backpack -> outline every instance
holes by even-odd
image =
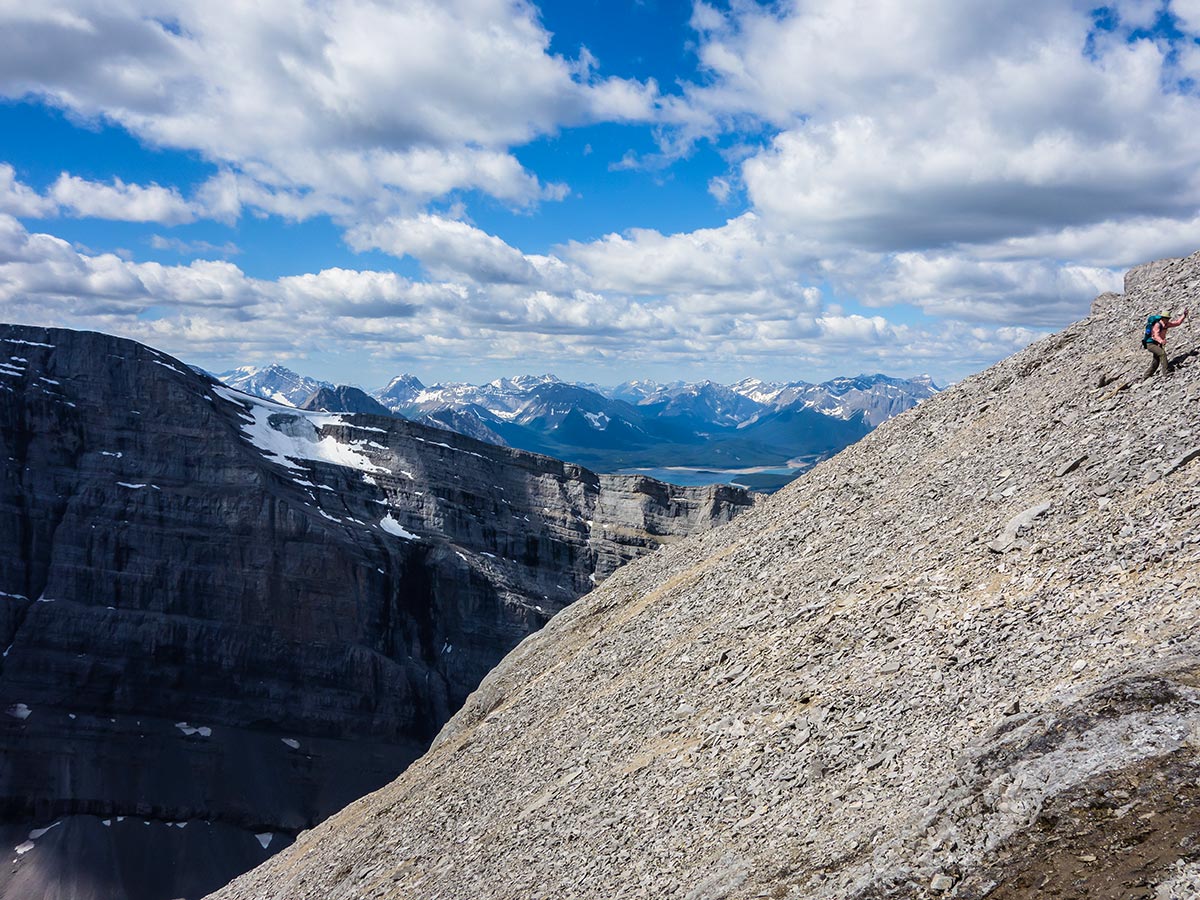
[[[1142,346],[1145,347],[1152,342],[1151,336],[1154,327],[1160,320],[1164,320],[1168,317],[1157,315],[1150,315],[1147,319],[1144,334],[1142,341]]]

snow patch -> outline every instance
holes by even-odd
[[[149,486],[145,483],[133,483],[117,482],[118,485],[129,489],[141,489]]]
[[[448,444],[441,442],[433,442],[416,436],[415,440],[435,446],[437,446],[474,456],[482,459],[486,458],[482,454],[475,452],[454,447]]]
[[[586,412],[582,414],[589,422],[593,428],[603,431],[607,428],[611,421],[609,417],[603,413],[595,414]]]
[[[395,519],[388,513],[379,523],[379,527],[388,533],[407,540],[420,540],[418,536],[408,531]]]
[[[14,848],[16,853],[19,855],[23,855],[33,849],[36,845],[31,841],[25,841]]]
[[[181,375],[187,374],[174,366],[162,361],[158,360],[150,360],[155,364],[159,365]]]
[[[329,436],[321,436],[319,429],[326,425],[348,425],[341,417],[322,413],[314,413],[263,401],[229,388],[217,386],[212,390],[223,398],[240,406],[250,421],[243,421],[241,428],[243,435],[267,457],[294,471],[301,471],[300,467],[294,464],[296,460],[308,460],[328,463],[367,472],[388,474],[389,470],[374,464],[363,454]]]
[[[106,456],[113,457],[119,459],[123,457],[123,452],[101,451],[101,456]]]
[[[8,706],[5,711],[8,716],[21,720],[27,719],[31,714],[31,710],[26,703],[18,703]]]
[[[35,346],[49,348],[55,347],[55,345],[51,344],[9,338],[5,338],[1,340],[7,343],[30,346]]]
[[[261,845],[263,849],[267,849],[271,842],[274,836],[272,832],[265,832],[263,833],[256,833],[255,837]]]
[[[298,750],[300,747],[300,742],[297,740],[289,738],[281,738],[281,740],[285,745],[294,750]]]
[[[44,828],[32,830],[29,834],[29,840],[33,841],[39,839],[52,829],[62,823],[59,820]]]
[[[0,597],[6,597],[10,598],[24,600],[29,599],[23,595],[12,593],[7,593],[0,590]]]
[[[206,738],[211,736],[212,732],[211,727],[205,726],[191,726],[186,722],[177,722],[174,726],[182,731],[185,736],[191,736],[197,734]]]

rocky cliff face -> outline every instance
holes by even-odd
[[[1099,297],[1091,316],[889,422],[734,523],[629,565],[522,644],[486,679],[425,755],[397,781],[302,835],[291,848],[216,895],[222,900],[384,898],[837,898],[1196,897],[1200,867],[1200,389],[1195,320],[1171,334],[1183,367],[1169,379],[1138,380],[1150,357],[1138,344],[1146,312],[1196,296],[1199,255],[1131,272],[1126,294]]]
[[[625,562],[684,534],[723,523],[753,502],[734,489],[677,489],[644,479],[603,477],[551,459],[499,448],[395,418],[303,411],[240,394],[147,347],[101,334],[0,325],[0,713],[0,838],[13,849],[14,864],[0,872],[0,897],[161,898],[198,896],[262,860],[348,801],[389,781],[417,756],[493,665],[521,639]]]

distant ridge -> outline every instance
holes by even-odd
[[[666,385],[650,381],[633,381],[611,388],[568,383],[550,374],[503,377],[481,385],[462,383],[425,385],[419,378],[406,372],[370,395],[382,406],[403,417],[493,443],[551,455],[608,472],[676,466],[729,470],[790,465],[796,474],[863,436],[873,427],[936,394],[939,389],[928,376],[902,380],[879,374],[835,379],[819,385],[746,379],[730,386],[707,381]],[[259,396],[301,406],[316,392],[315,382],[277,365],[263,369],[242,369],[226,382]],[[332,411],[345,408],[342,400],[322,394]]]

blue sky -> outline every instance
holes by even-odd
[[[1152,258],[1193,252],[1200,243],[1200,140],[1197,136],[1200,0],[1132,0],[1106,5],[1018,0],[975,7],[950,0],[803,0],[731,3],[474,0],[263,2],[251,7],[160,0],[75,0],[0,10],[0,299],[6,320],[104,330],[142,340],[211,369],[278,361],[317,377],[373,386],[404,370],[429,382],[535,371],[608,384],[632,378],[816,379],[868,370],[955,380],[1084,315],[1095,294],[1119,287],[1124,268]]]

